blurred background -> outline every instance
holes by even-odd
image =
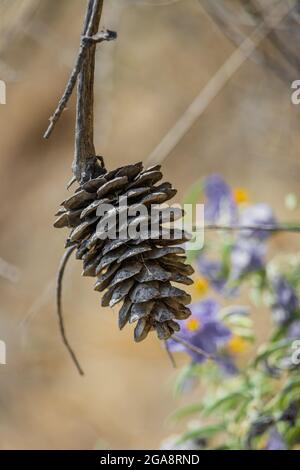
[[[119,333],[117,326],[117,309],[101,309],[99,295],[92,290],[93,280],[81,277],[81,264],[72,259],[66,271],[63,298],[68,335],[86,373],[84,378],[78,376],[61,342],[55,311],[55,276],[64,245],[65,232],[52,228],[54,215],[60,202],[67,196],[66,184],[70,179],[73,154],[74,98],[47,142],[42,135],[66,83],[77,53],[86,0],[0,0],[0,79],[6,82],[6,105],[0,105],[1,171],[0,200],[0,337],[7,345],[7,365],[0,365],[0,449],[81,449],[104,448],[118,449],[158,448],[162,440],[177,430],[168,419],[171,412],[186,400],[174,396],[171,385],[177,372],[172,368],[165,352],[154,336],[141,344],[134,344],[130,327]],[[270,203],[282,221],[290,218],[284,203],[286,193],[299,193],[300,159],[300,108],[291,102],[291,82],[300,78],[300,8],[297,1],[275,0],[106,0],[101,26],[118,31],[118,40],[98,46],[95,91],[95,137],[98,153],[104,155],[108,169],[128,163],[143,160],[146,164],[161,161],[165,177],[178,188],[177,202],[195,181],[213,172],[221,173],[230,185],[247,188],[252,201]],[[279,235],[272,244],[275,252],[299,250],[300,241],[297,235]],[[259,312],[254,312],[260,331],[267,331]]]

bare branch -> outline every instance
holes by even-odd
[[[97,43],[105,41],[109,41],[116,38],[116,33],[109,30],[105,30],[95,35],[91,35],[96,18],[91,17],[89,28],[83,36],[82,36],[79,50],[75,65],[72,71],[64,92],[53,115],[49,119],[50,123],[43,137],[48,140],[55,126],[66,106],[73,92],[78,76],[84,65],[87,55],[88,48]],[[102,3],[97,0],[95,4],[98,8],[102,8]],[[99,19],[98,23],[99,25],[100,17]]]
[[[75,142],[75,153],[72,167],[73,173],[79,183],[96,176],[99,168],[99,163],[96,154],[94,144],[94,81],[95,59],[96,43],[105,40],[110,40],[116,38],[116,33],[109,31],[97,34],[104,0],[90,0],[82,37],[83,37],[83,43],[89,44],[84,63],[84,67],[82,67],[78,76],[77,95],[76,121]]]
[[[86,170],[89,163],[93,166],[96,154],[94,144],[94,131],[93,127],[94,123],[94,81],[95,61],[96,43],[89,41],[82,41],[90,46],[86,49],[86,54],[84,67],[82,67],[78,76],[77,93],[76,118],[75,141],[75,152],[72,167],[72,171],[78,182],[81,182],[85,177]],[[83,30],[82,37],[90,37],[97,34],[103,6],[103,0],[89,0],[88,7]]]
[[[55,126],[66,106],[71,96],[75,86],[79,72],[80,72],[84,59],[87,48],[88,43],[86,41],[81,47],[77,58],[76,63],[69,79],[64,92],[53,115],[49,119],[50,123],[43,137],[48,140]]]

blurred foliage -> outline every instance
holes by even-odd
[[[300,444],[300,379],[299,375],[300,351],[300,294],[300,254],[267,256],[267,248],[275,233],[258,230],[242,230],[243,224],[257,227],[272,223],[275,227],[278,222],[271,208],[264,204],[251,204],[248,197],[236,198],[237,191],[230,188],[220,175],[212,175],[194,186],[184,201],[195,204],[204,202],[206,222],[218,224],[224,220],[229,224],[236,223],[241,229],[235,232],[222,230],[206,242],[204,248],[193,256],[198,273],[195,286],[204,278],[209,288],[199,296],[206,298],[191,304],[192,315],[199,320],[199,329],[189,333],[187,324],[183,326],[181,335],[193,345],[200,346],[208,352],[213,353],[211,360],[198,359],[186,347],[183,351],[191,356],[191,362],[180,371],[176,383],[176,391],[182,393],[189,389],[205,386],[205,392],[198,401],[190,403],[173,413],[173,420],[192,419],[187,430],[178,439],[174,446],[182,446],[184,442],[194,446],[200,438],[202,447],[213,449],[297,449]],[[208,335],[204,344],[201,338],[201,324],[207,320],[206,300],[215,296],[219,299],[218,322],[230,329],[231,337],[217,344],[212,344],[215,338]],[[262,344],[257,343],[257,329],[250,318],[249,308],[232,303],[240,296],[241,290],[247,293],[251,310],[263,307],[269,313],[272,327]],[[228,362],[222,363],[222,357],[229,358],[236,368],[228,368]],[[209,270],[210,264],[218,269]]]

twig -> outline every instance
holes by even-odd
[[[214,230],[219,231],[217,230],[239,231],[255,231],[278,232],[285,232],[300,233],[300,226],[290,226],[281,224],[277,225],[228,225],[208,224],[203,227],[199,226],[200,227],[194,227],[194,230],[204,229],[205,230]]]
[[[56,292],[57,308],[57,312],[59,320],[59,325],[62,339],[64,344],[69,352],[72,359],[80,375],[85,375],[77,359],[75,354],[68,341],[66,336],[62,310],[62,287],[64,271],[68,261],[72,253],[75,250],[76,246],[70,246],[65,252],[61,260],[58,272],[57,281]]]
[[[202,349],[193,345],[187,341],[181,338],[176,335],[173,335],[171,339],[181,344],[186,348],[206,358],[207,359],[215,359],[215,357]]]
[[[219,69],[190,105],[149,156],[146,160],[146,164],[149,165],[160,163],[167,157],[206,109],[235,73],[252,54],[258,46],[269,33],[274,28],[289,14],[291,8],[295,6],[295,2],[291,5],[280,4],[273,8],[271,13],[267,19],[269,23],[261,22],[258,26],[240,45],[230,56]]]
[[[175,368],[177,367],[175,359],[172,353],[169,348],[168,341],[165,340],[164,342],[166,351],[169,359],[170,359],[170,361],[173,367]]]
[[[82,68],[85,57],[86,57],[87,47],[90,44],[86,41],[81,41],[79,52],[76,61],[74,68],[71,74],[63,94],[54,113],[50,118],[50,123],[44,135],[45,139],[49,138],[55,126],[67,104],[71,96],[73,91],[79,74]],[[89,27],[85,26],[89,24],[90,20],[93,10],[94,2],[93,0],[89,0],[85,21],[84,34],[86,34]]]
[[[78,54],[75,65],[69,79],[64,92],[53,115],[49,119],[50,123],[44,135],[45,140],[49,138],[55,126],[66,106],[72,94],[78,77],[85,63],[88,50],[91,46],[104,41],[109,41],[116,38],[116,33],[108,30],[102,31],[97,34],[92,34],[95,27],[95,21],[99,23],[100,19],[96,18],[96,14],[100,14],[97,9],[102,9],[103,1],[96,0],[94,14],[91,18],[87,31],[85,31],[82,37]],[[92,8],[94,0],[90,2]],[[90,11],[88,7],[88,15]]]

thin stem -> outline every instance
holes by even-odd
[[[88,51],[92,46],[95,50],[95,44],[105,41],[109,41],[116,38],[116,33],[109,30],[104,30],[97,34],[103,4],[103,0],[90,0],[88,6],[84,29],[81,40],[79,50],[76,61],[62,96],[55,111],[49,120],[50,122],[48,127],[43,136],[46,140],[49,138],[57,122],[61,116],[72,94],[79,75],[83,68],[88,65],[84,64],[88,55]]]
[[[164,342],[166,351],[169,359],[170,359],[170,361],[173,367],[175,368],[177,367],[174,356],[173,355],[169,348],[168,341],[165,340]]]
[[[73,71],[72,71],[64,92],[53,115],[50,118],[50,123],[44,135],[45,140],[49,138],[55,126],[67,104],[71,96],[73,91],[79,74],[83,67],[84,62],[87,55],[88,47],[92,45],[87,41],[81,41],[79,51]],[[102,8],[103,1],[95,0],[89,0],[86,16],[85,23],[84,31],[83,35],[89,36],[93,29],[94,24],[93,22],[92,13],[97,13],[94,9],[98,8]],[[100,16],[99,19],[100,22]]]
[[[65,252],[61,260],[58,272],[56,289],[57,311],[58,316],[59,320],[59,326],[61,335],[63,342],[67,349],[80,375],[85,375],[79,363],[73,350],[70,345],[66,336],[64,323],[62,309],[62,290],[63,278],[66,266],[69,259],[76,247],[71,245]]]
[[[46,140],[49,138],[54,128],[62,113],[66,107],[74,89],[78,76],[83,64],[87,49],[88,42],[83,42],[81,46],[77,57],[76,62],[62,96],[54,113],[49,119],[50,122],[48,127],[43,136]]]
[[[274,225],[237,225],[215,224],[209,224],[202,226],[194,226],[193,229],[195,231],[202,229],[207,230],[214,230],[219,231],[217,230],[238,231],[255,231],[278,232],[287,232],[300,233],[300,226],[291,226],[282,224]]]
[[[214,356],[208,353],[202,349],[193,345],[187,341],[181,338],[176,335],[173,335],[171,339],[181,344],[186,348],[206,358],[207,359],[215,359]]]

